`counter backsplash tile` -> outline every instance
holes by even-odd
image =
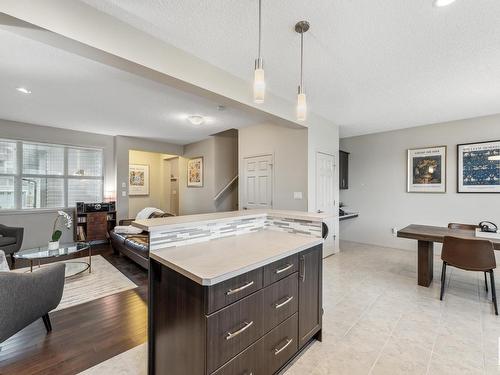
[[[157,232],[151,234],[150,243],[150,250],[154,250],[163,248],[197,243],[214,239],[249,233],[264,229],[268,229],[311,236],[321,238],[322,230],[322,226],[321,222],[317,222],[295,219],[289,219],[269,217],[258,217],[256,218],[245,218],[221,222],[213,222],[193,227],[178,227],[171,230]]]

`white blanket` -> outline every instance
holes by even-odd
[[[138,234],[142,233],[143,230],[139,228],[130,225],[128,226],[115,226],[114,231],[116,232],[114,233],[127,234]]]
[[[155,212],[165,213],[163,211],[157,208],[153,207],[147,207],[143,209],[137,214],[135,219],[137,220],[141,220],[148,219],[152,213],[153,214]]]
[[[1,249],[0,251],[0,272],[9,271],[10,271],[4,252]]]

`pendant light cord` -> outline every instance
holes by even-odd
[[[261,56],[261,0],[259,0],[259,35],[258,52],[258,57],[260,60]]]
[[[303,91],[303,42],[304,34],[302,31],[301,36],[301,64],[300,71],[300,81],[301,91]]]

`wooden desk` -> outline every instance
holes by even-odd
[[[473,230],[450,229],[446,227],[441,227],[412,224],[397,232],[397,236],[403,238],[414,239],[418,241],[418,285],[422,286],[429,287],[432,281],[433,277],[434,242],[443,243],[445,236],[451,236],[469,239],[478,239]],[[500,240],[494,239],[490,239],[496,250],[500,250]]]

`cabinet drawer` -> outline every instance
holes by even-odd
[[[265,366],[263,366],[262,361],[264,350],[264,343],[262,338],[259,341],[252,345],[211,375],[265,375]]]
[[[263,278],[264,278],[263,285],[266,286],[271,284],[293,273],[298,271],[298,253],[291,256],[272,263],[264,267],[264,271]]]
[[[296,352],[298,347],[297,342],[297,313],[258,341],[227,363],[212,375],[269,375],[274,373],[286,363]]]
[[[207,367],[209,374],[260,338],[264,334],[263,325],[263,291],[261,290],[207,317]]]
[[[210,314],[262,288],[262,268],[258,269],[230,279],[215,285],[207,288],[207,302],[206,313]]]
[[[297,352],[298,348],[297,332],[298,320],[297,313],[296,313],[269,333],[263,338],[263,355],[262,359],[264,370],[264,374],[273,374],[281,367]]]
[[[267,332],[271,330],[296,312],[298,311],[298,273],[295,273],[271,285],[263,290],[264,300],[264,307],[263,311],[264,317],[264,331]]]

